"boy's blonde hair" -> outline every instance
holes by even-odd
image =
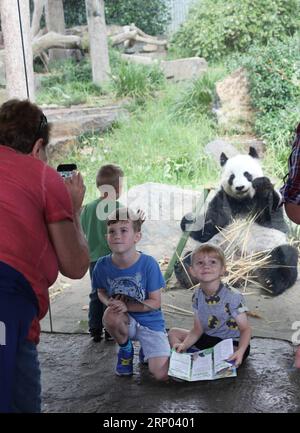
[[[221,248],[213,244],[208,243],[204,243],[195,249],[192,254],[191,259],[191,266],[193,266],[194,259],[197,254],[202,253],[208,253],[206,254],[214,253],[220,261],[223,267],[226,267],[226,259],[224,254]]]
[[[98,188],[103,185],[109,185],[113,186],[116,190],[119,190],[119,182],[120,178],[124,177],[124,173],[120,166],[113,164],[106,164],[101,167],[98,171],[96,177],[96,184],[97,188]]]
[[[110,214],[107,219],[107,227],[120,221],[131,221],[132,223],[133,229],[135,233],[140,232],[141,232],[141,227],[144,221],[138,214],[129,208],[123,207],[117,209]]]

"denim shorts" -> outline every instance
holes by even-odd
[[[128,330],[130,339],[139,341],[144,353],[144,358],[146,362],[149,358],[162,357],[170,357],[170,351],[171,351],[169,342],[168,337],[166,332],[152,330],[147,327],[140,325],[134,318],[129,315],[129,326]]]

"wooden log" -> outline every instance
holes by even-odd
[[[144,42],[148,44],[153,44],[163,46],[167,45],[167,41],[165,40],[158,40],[150,38],[140,37],[142,36],[137,35],[135,38],[135,40],[142,42]]]
[[[81,39],[79,36],[63,35],[53,32],[49,32],[39,38],[34,38],[32,46],[34,56],[38,56],[42,52],[51,48],[77,48],[81,49]]]
[[[124,42],[129,39],[135,39],[137,35],[137,31],[135,30],[131,30],[133,31],[129,31],[112,36],[110,38],[112,45],[118,45]]]

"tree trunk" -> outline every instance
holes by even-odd
[[[86,4],[86,9],[89,33],[90,47],[90,53],[92,68],[93,83],[100,85],[108,80],[110,71],[106,28],[104,8],[104,0],[85,0]]]
[[[62,34],[63,36],[65,33],[65,25],[63,4],[62,0],[48,0],[46,6],[46,25],[49,32],[53,31],[53,32]],[[63,59],[67,57],[67,52],[62,49],[50,49],[49,52],[49,59],[50,61]]]
[[[46,4],[47,0],[34,0],[34,8],[32,17],[31,28],[32,39],[37,36],[40,30],[40,23],[44,8]]]
[[[1,16],[1,24],[3,33],[5,49],[6,77],[6,87],[9,98],[17,98],[24,99],[28,98],[34,102],[34,84],[33,63],[31,37],[30,24],[30,20],[29,1],[22,0],[18,1],[4,0],[0,0]]]

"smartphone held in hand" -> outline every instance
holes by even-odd
[[[58,165],[57,170],[60,175],[64,178],[67,178],[71,176],[73,171],[77,170],[77,165],[73,163],[68,163],[70,164],[62,164]]]

